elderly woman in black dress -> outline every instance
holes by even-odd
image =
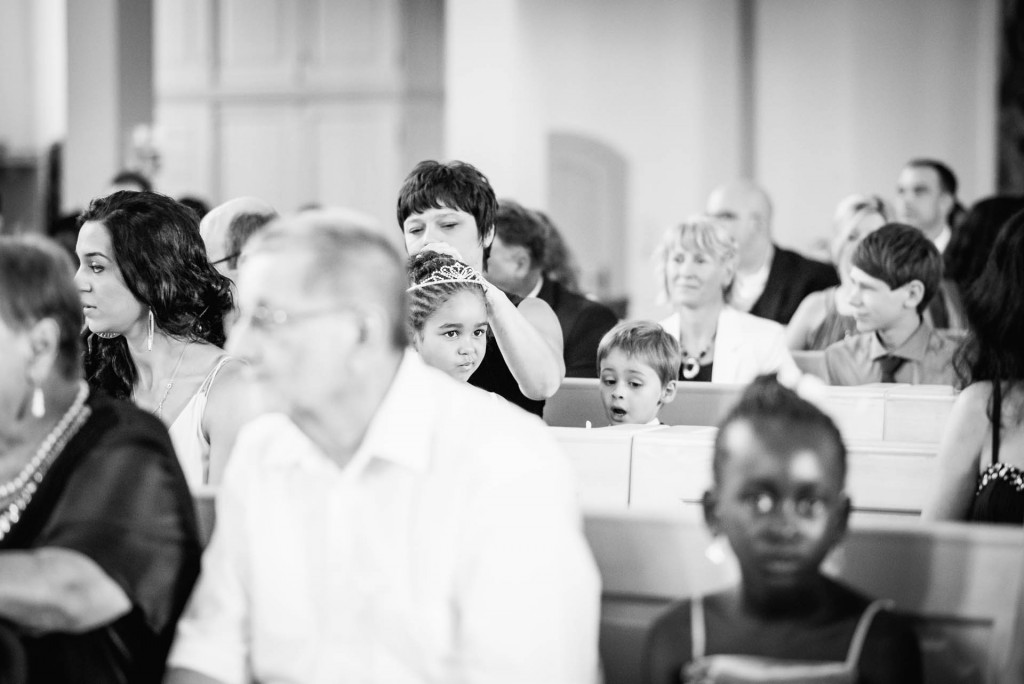
[[[159,682],[176,622],[198,573],[200,549],[190,493],[161,420],[127,402],[113,400],[90,390],[82,378],[79,337],[83,324],[82,306],[72,280],[73,266],[55,245],[26,238],[0,237],[0,578],[0,641],[5,647],[7,672],[0,672],[0,682]]]

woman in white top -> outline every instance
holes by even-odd
[[[93,201],[80,218],[80,230],[76,250],[80,263],[75,279],[82,299],[87,328],[86,374],[90,385],[115,397],[128,398],[159,416],[169,428],[178,458],[191,488],[218,482],[238,428],[256,414],[247,383],[222,348],[225,338],[223,326],[224,313],[233,307],[229,281],[208,262],[194,213],[171,198],[151,192],[122,191]]]
[[[682,353],[681,380],[726,383],[748,383],[760,374],[777,373],[781,382],[791,386],[799,380],[801,375],[787,348],[784,328],[775,322],[738,311],[728,306],[728,297],[736,271],[737,257],[736,242],[725,227],[714,217],[699,215],[667,230],[656,252],[656,266],[663,297],[673,306],[674,313],[660,324],[679,340]]]

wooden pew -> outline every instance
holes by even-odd
[[[879,523],[855,523],[845,541],[827,563],[830,573],[868,595],[894,599],[898,610],[912,617],[920,638],[927,682],[937,684],[996,681],[996,673],[1017,665],[1009,660],[1024,641],[1024,626],[1020,622],[1024,568],[1024,530],[1008,527],[910,521]],[[606,684],[638,681],[645,632],[671,599],[709,593],[728,587],[738,580],[734,561],[721,570],[703,556],[709,539],[700,522],[688,515],[629,511],[589,511],[585,519],[585,531],[602,576],[603,592],[600,645]]]
[[[643,426],[618,426],[600,429],[553,428],[556,437],[573,464],[579,478],[580,500],[586,505],[657,509],[697,508],[703,493],[711,484],[711,464],[716,428],[695,426],[651,427]],[[927,498],[935,464],[936,445],[932,444],[848,440],[848,466],[847,485],[857,518],[901,516],[917,516]]]
[[[937,443],[941,435],[941,430],[955,399],[952,388],[947,386],[923,386],[874,384],[856,387],[823,387],[818,402],[833,418],[847,440],[882,440]],[[662,409],[661,420],[668,425],[716,426],[735,403],[745,386],[736,384],[684,383],[679,386],[675,400]],[[608,424],[600,398],[598,379],[569,378],[565,380],[556,394],[545,403],[544,417],[548,425],[562,427],[602,427]]]
[[[596,429],[551,427],[556,438],[561,444],[575,471],[580,501],[582,506],[625,507],[629,505],[633,445],[635,436],[669,429],[661,426],[621,425]],[[673,427],[674,434],[687,435],[714,434],[716,429],[702,426]]]

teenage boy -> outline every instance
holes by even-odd
[[[942,261],[936,246],[916,228],[891,222],[865,238],[854,252],[850,276],[853,286],[850,299],[859,333],[825,349],[825,362],[830,383],[834,385],[856,385],[873,383],[954,384],[955,378],[951,359],[958,345],[955,340],[936,331],[922,316],[937,289],[942,276]]]

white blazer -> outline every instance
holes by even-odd
[[[780,382],[787,387],[795,387],[802,375],[787,347],[784,327],[777,322],[745,313],[726,306],[720,314],[716,334],[712,375],[712,383],[750,383],[756,376],[767,373],[777,373]],[[680,329],[680,317],[677,312],[660,322],[665,330],[678,340]]]

